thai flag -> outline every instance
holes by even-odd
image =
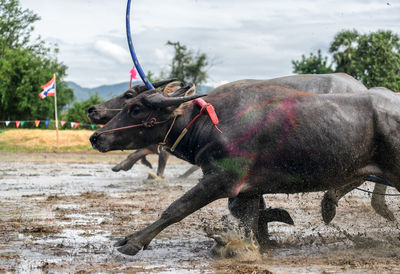
[[[41,87],[43,90],[39,95],[39,97],[43,99],[47,97],[48,96],[55,96],[56,90],[55,74],[54,74],[52,79],[47,83],[46,84],[41,86]]]

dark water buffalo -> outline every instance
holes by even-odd
[[[209,117],[203,115],[189,128],[186,135],[172,152],[176,156],[201,167],[204,175],[198,184],[169,206],[154,223],[118,242],[119,251],[132,256],[148,245],[155,236],[168,226],[181,220],[198,209],[220,198],[229,198],[231,212],[250,228],[258,238],[260,198],[262,194],[311,192],[336,189],[363,181],[365,176],[371,174],[387,179],[399,190],[400,186],[400,141],[397,135],[400,129],[400,98],[391,92],[367,92],[358,94],[314,94],[301,92],[285,85],[265,83],[255,83],[233,88],[226,92],[209,94],[204,100],[213,105],[220,119],[219,132],[211,123]],[[184,96],[188,88],[177,91],[168,98],[159,91],[151,90],[138,95],[113,119],[89,138],[93,147],[103,152],[114,150],[140,148],[166,141],[165,146],[170,148],[200,110],[198,106],[186,102],[199,96]]]
[[[87,115],[91,122],[99,124],[104,124],[111,120],[130,100],[139,94],[147,90],[146,85],[140,84],[142,85],[137,85],[126,91],[122,94],[98,105],[91,106],[87,111]],[[151,163],[146,159],[146,155],[153,154],[160,154],[157,172],[157,176],[162,177],[165,169],[166,164],[169,154],[163,150],[158,151],[158,145],[152,145],[139,150],[129,155],[124,161],[113,167],[112,171],[129,170],[139,159],[145,165],[152,168]],[[182,86],[182,83],[176,81],[176,79],[168,79],[168,80],[156,82],[152,85],[157,88],[167,85],[164,90],[167,92],[171,92]]]
[[[245,79],[225,84],[213,90],[212,93],[223,93],[233,88],[237,88],[252,83],[268,83],[285,84],[300,91],[309,92],[317,94],[326,93],[361,93],[368,90],[365,86],[348,74],[342,73],[334,73],[332,74],[305,74],[282,77],[266,80]],[[124,161],[113,167],[113,171],[128,170],[140,159],[143,163],[151,168],[151,164],[146,160],[145,156],[151,154],[159,154],[159,158],[157,172],[157,176],[163,177],[164,172],[169,155],[164,149],[159,150],[157,145],[153,145],[139,150],[129,155]],[[95,123],[105,123],[112,119],[118,112],[112,111],[107,111],[107,109],[121,109],[133,96],[133,92],[129,90],[121,95],[108,101],[98,105],[90,107],[88,111],[88,116],[91,121]],[[342,188],[329,190],[325,195],[321,203],[321,210],[323,219],[325,223],[329,224],[336,214],[336,208],[339,200],[346,194],[363,183],[362,182]],[[387,219],[393,221],[395,220],[393,213],[388,208],[385,202],[385,197],[379,194],[386,193],[386,186],[377,184],[374,190],[371,201],[372,206],[377,213]],[[179,177],[184,179],[198,169],[198,167],[194,166]],[[145,91],[145,87],[142,85],[134,87],[135,95]],[[170,83],[174,79],[155,83],[156,87]],[[167,88],[173,91],[180,84],[179,83]],[[379,91],[379,88],[375,88],[374,91]]]
[[[336,207],[338,202],[342,197],[355,188],[359,186],[358,182],[336,189],[332,189],[325,193],[324,197],[321,203],[321,207],[322,215],[324,222],[328,224],[334,217],[336,213]],[[386,219],[390,221],[394,221],[396,220],[392,211],[390,211],[385,202],[385,196],[382,194],[386,194],[387,186],[382,184],[376,184],[373,192],[371,200],[371,204],[376,213],[377,213]],[[375,87],[368,90],[371,92],[381,92],[384,94],[389,92],[394,94],[393,91],[383,87]]]
[[[243,84],[265,82],[285,84],[300,91],[315,93],[332,93],[361,92],[367,90],[365,86],[348,74],[342,73],[334,73],[332,74],[307,74],[288,76],[265,80],[246,79],[237,81],[223,85],[215,89],[215,92],[223,92],[228,89],[239,86]],[[126,103],[129,100],[138,94],[146,90],[145,85],[138,85],[118,96],[98,105],[92,106],[88,109],[87,116],[93,123],[104,124],[111,120]],[[146,160],[145,156],[149,154],[160,154],[157,172],[157,176],[163,177],[164,172],[169,154],[159,150],[156,146],[150,146],[144,149],[139,150],[131,154],[123,161],[111,169],[116,172],[121,170],[128,171],[140,158],[141,162],[151,168],[151,164]],[[179,177],[186,178],[199,168],[193,167]],[[158,82],[154,84],[156,88],[172,82],[174,79]]]

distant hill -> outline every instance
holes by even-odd
[[[129,82],[125,82],[109,85],[103,85],[93,88],[89,88],[83,87],[71,81],[67,81],[68,87],[74,91],[76,101],[83,101],[88,99],[91,93],[97,92],[99,96],[103,99],[107,100],[111,98],[121,94],[129,88]],[[210,86],[197,86],[197,91],[200,95],[208,92],[213,88]],[[138,81],[133,83],[134,85],[142,83]]]

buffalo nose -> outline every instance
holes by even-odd
[[[95,148],[95,147],[99,134],[96,132],[92,134],[89,139],[91,143],[93,148]]]
[[[89,107],[89,109],[87,111],[87,113],[88,115],[93,113],[94,111],[95,113],[96,108],[93,106]]]

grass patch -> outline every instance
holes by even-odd
[[[57,149],[56,136],[56,130],[30,129],[11,129],[9,130],[4,130],[0,135],[0,151],[11,152],[51,152],[55,151],[60,152],[95,152],[91,146],[89,138],[93,131],[89,130],[64,130],[59,132],[59,146]]]

